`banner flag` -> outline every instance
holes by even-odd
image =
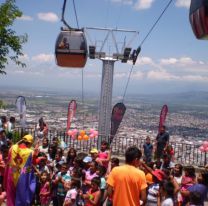
[[[22,128],[25,128],[26,126],[26,101],[24,96],[18,96],[16,100],[16,101],[15,105],[16,103],[17,112],[19,113],[20,119],[20,124]]]
[[[76,110],[77,106],[77,104],[75,100],[71,100],[71,101],[68,106],[68,110],[67,121],[67,125],[66,134],[70,128],[72,120],[75,115]]]
[[[125,113],[126,109],[125,105],[122,103],[116,103],[118,104],[114,105],[112,112],[111,119],[111,127],[110,140],[110,144],[113,140],[114,136],[115,136],[121,122]]]
[[[161,110],[159,124],[158,132],[160,132],[160,128],[164,125],[168,111],[168,106],[167,105],[163,105],[162,109]]]

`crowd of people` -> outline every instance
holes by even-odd
[[[174,163],[174,152],[169,143],[169,136],[164,127],[158,135],[156,139],[155,145],[151,142],[151,138],[147,136],[146,141],[141,150],[136,146],[129,147],[125,153],[125,163],[121,163],[118,157],[112,157],[109,145],[107,141],[102,141],[100,148],[89,148],[89,153],[80,152],[73,148],[62,148],[58,137],[53,137],[51,143],[47,137],[47,126],[41,118],[37,127],[40,131],[39,138],[34,139],[30,134],[25,134],[21,140],[15,144],[13,144],[10,133],[5,127],[4,123],[1,120],[0,133],[0,201],[0,205],[17,206],[39,205],[44,206],[102,206],[137,206],[141,205],[152,206],[203,206],[207,197],[208,185],[208,167],[196,173],[194,166],[184,166]],[[158,153],[157,146],[160,146]]]

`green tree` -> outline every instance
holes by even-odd
[[[22,13],[15,4],[15,0],[6,0],[5,3],[1,4],[0,7],[0,74],[6,74],[5,69],[5,68],[8,63],[9,59],[11,59],[16,64],[21,66],[23,67],[27,66],[18,58],[23,55],[22,48],[22,46],[26,41],[27,43],[27,36],[26,34],[18,36],[15,31],[11,28],[14,22],[17,18],[22,16]]]
[[[3,101],[1,99],[0,101],[0,109],[5,109],[5,105]]]

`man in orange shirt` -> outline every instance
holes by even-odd
[[[146,203],[146,191],[147,185],[145,176],[144,172],[137,168],[140,164],[140,159],[142,155],[141,151],[136,147],[134,146],[130,147],[126,150],[125,157],[126,164],[118,167],[115,167],[111,172],[107,180],[108,187],[107,192],[108,192],[108,196],[113,198],[113,206],[139,206]]]

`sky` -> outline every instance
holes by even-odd
[[[142,45],[141,52],[133,69],[127,90],[127,94],[131,94],[172,93],[196,91],[208,91],[208,45],[206,40],[197,40],[193,34],[189,20],[189,12],[190,0],[173,0],[169,7],[156,26]],[[61,15],[63,1],[59,0],[16,0],[16,4],[23,13],[22,17],[16,20],[12,28],[16,31],[18,35],[28,34],[28,41],[23,47],[24,56],[20,59],[28,65],[25,69],[15,65],[11,62],[6,66],[7,75],[0,75],[0,86],[9,87],[24,87],[36,89],[43,89],[61,91],[82,91],[82,70],[83,72],[84,93],[99,93],[101,88],[102,65],[102,61],[97,59],[94,60],[88,59],[84,69],[62,68],[56,65],[54,53],[56,39],[63,25],[60,19]],[[169,1],[167,0],[75,0],[79,28],[88,27],[114,28],[139,31],[139,35],[131,42],[131,46],[134,50],[139,46]],[[126,85],[129,73],[132,66],[132,62],[124,63],[117,61],[114,65],[114,72],[113,95],[123,95]],[[67,21],[72,27],[76,27],[76,20],[73,8],[72,0],[68,0],[67,4],[65,17]],[[94,42],[98,44],[105,39],[105,34],[90,31],[89,34]],[[121,42],[130,37],[125,34],[116,36],[118,42]],[[111,39],[107,42],[109,53],[112,46]],[[88,45],[91,43],[88,38]],[[0,4],[5,1],[0,0]]]

